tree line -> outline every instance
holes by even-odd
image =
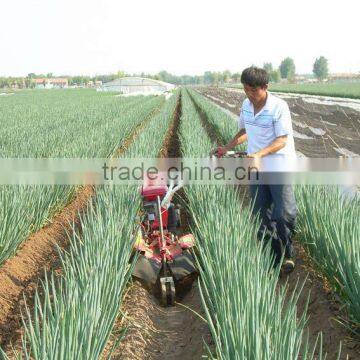
[[[274,82],[278,82],[282,79],[286,79],[290,82],[295,82],[296,69],[294,60],[288,56],[282,61],[277,69],[273,69],[272,63],[265,63],[263,67],[268,72],[270,77],[270,81]],[[316,59],[313,65],[313,73],[316,78],[320,81],[325,80],[328,76],[329,72],[328,65],[328,60],[324,56],[320,56],[320,57]]]
[[[97,75],[92,77],[83,75],[71,76],[63,75],[58,77],[67,78],[70,86],[78,85],[82,86],[86,85],[90,82],[102,81],[104,83],[126,76],[137,76],[149,78],[179,85],[200,84],[211,85],[222,84],[231,82],[235,83],[239,83],[241,78],[241,72],[236,72],[232,73],[228,70],[220,72],[205,71],[202,75],[175,75],[165,71],[161,71],[155,75],[143,73],[131,74],[121,71],[111,74]],[[290,82],[295,82],[296,69],[294,60],[287,56],[280,64],[278,68],[274,68],[272,64],[268,62],[263,64],[263,68],[269,73],[270,81],[275,83],[281,81],[281,79],[286,79]],[[30,73],[25,77],[0,77],[0,88],[10,88],[14,87],[21,88],[31,88],[35,87],[34,78],[54,78],[53,73],[41,74]],[[318,80],[322,81],[327,78],[329,72],[328,67],[328,61],[323,55],[315,60],[313,67],[313,73]]]

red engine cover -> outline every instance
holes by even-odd
[[[151,186],[143,187],[142,190],[141,194],[147,202],[148,201],[153,201],[157,199],[157,196],[160,196],[161,201],[162,199],[165,195],[168,189],[167,186],[163,185],[159,185],[161,186]]]
[[[142,189],[141,194],[143,198],[144,201],[157,201],[157,197],[159,196],[161,201],[166,194],[168,189],[169,188],[165,185],[151,185],[149,186],[143,186]],[[163,227],[167,229],[168,219],[168,212],[166,208],[161,208]],[[160,228],[160,222],[158,218],[156,218],[154,222],[152,224],[152,230],[156,230]]]

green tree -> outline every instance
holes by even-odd
[[[224,70],[226,71],[223,71],[221,78],[222,76],[222,82],[224,83],[228,83],[231,76],[231,72],[228,70]]]
[[[124,71],[120,70],[118,71],[117,72],[117,77],[120,78],[127,76],[126,75],[126,73]]]
[[[194,83],[196,84],[200,84],[204,83],[204,79],[203,76],[199,75],[195,75],[194,78]]]
[[[213,72],[213,84],[217,84],[215,85],[218,86],[219,82],[221,79],[222,74],[219,72]]]
[[[214,77],[212,72],[208,71],[207,71],[205,72],[204,73],[203,77],[204,79],[204,83],[207,84],[212,84],[214,81]]]
[[[279,69],[276,69],[269,72],[269,77],[271,82],[278,83],[280,81],[281,77],[281,75]]]
[[[34,83],[33,82],[30,78],[28,78],[28,77],[24,79],[25,87],[27,88],[31,88]]]
[[[295,64],[293,59],[289,57],[286,57],[281,63],[279,67],[280,73],[282,78],[290,80],[290,81],[294,79],[295,77]]]
[[[72,85],[78,85],[82,86],[87,84],[90,80],[90,77],[88,76],[83,76],[79,75],[81,76],[75,76],[71,78],[69,82],[71,86]]]
[[[273,66],[272,63],[264,63],[263,65],[263,69],[267,71],[269,75],[273,70]]]
[[[321,81],[322,81],[327,78],[328,74],[328,63],[327,59],[323,56],[321,56],[315,60],[313,67],[313,72],[316,77]]]
[[[234,83],[239,83],[241,80],[241,74],[237,72],[238,73],[233,73],[231,76],[232,79]]]

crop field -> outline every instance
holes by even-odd
[[[315,83],[293,84],[270,84],[269,89],[274,92],[282,92],[325,96],[358,99],[360,99],[360,82],[347,82],[329,83],[323,82],[325,83]],[[242,85],[235,85],[235,84],[230,87],[242,88]]]
[[[72,91],[64,93],[58,92],[44,94],[40,99],[38,93],[28,91],[19,93],[2,101],[2,111],[0,115],[2,127],[0,138],[1,147],[0,151],[1,157],[17,158],[28,157],[106,157],[113,153],[118,147],[129,135],[133,129],[161,103],[161,99],[154,98],[145,100],[141,97],[136,97],[131,99],[114,101],[113,96],[99,95],[92,92]],[[2,224],[10,224],[1,228],[0,249],[0,263],[13,254],[17,247],[31,231],[38,230],[45,221],[70,199],[75,189],[67,186],[59,187],[35,187],[28,188],[20,187],[1,187],[0,192],[1,201],[0,220]],[[121,131],[115,131],[120,127]]]
[[[171,307],[161,307],[157,299],[131,276],[133,265],[132,252],[141,200],[137,185],[111,186],[23,186],[1,185],[0,191],[0,359],[66,360],[79,359],[263,359],[267,360],[324,359],[360,359],[360,196],[345,198],[337,187],[297,186],[295,190],[299,211],[296,239],[296,269],[287,278],[281,277],[278,269],[272,270],[269,249],[262,251],[257,239],[258,221],[252,218],[247,188],[243,186],[186,185],[176,197],[184,210],[182,222],[196,237],[196,249],[194,253],[200,274],[190,290]],[[216,146],[229,141],[237,131],[236,118],[245,95],[240,90],[209,87],[182,87],[173,91],[171,96],[143,96],[125,97],[83,89],[18,91],[13,96],[0,96],[0,157],[5,158],[142,158],[147,157],[206,158]],[[360,154],[360,113],[355,107],[306,101],[300,97],[288,97],[287,101],[292,113],[296,147],[300,156],[321,157],[355,156]]]

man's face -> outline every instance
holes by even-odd
[[[257,86],[259,87],[254,87],[244,84],[243,86],[246,95],[253,104],[255,105],[263,101],[266,97],[266,92],[268,87],[267,85],[263,87]]]

